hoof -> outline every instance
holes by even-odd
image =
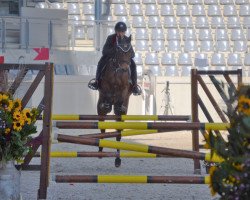
[[[103,147],[99,147],[99,152],[102,152],[103,151]]]
[[[121,163],[121,159],[120,158],[116,158],[115,161],[115,167],[120,167]]]
[[[97,152],[102,152],[103,151],[103,147],[99,147],[99,151]],[[97,157],[100,159],[102,159],[102,157]]]

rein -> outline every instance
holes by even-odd
[[[127,52],[131,49],[132,45],[131,44],[127,50],[124,50],[118,43],[117,47],[121,49],[122,51],[126,53]]]
[[[124,63],[130,66],[131,65],[131,61],[122,60],[118,60],[116,57],[117,57],[117,52],[115,55],[115,59],[114,57],[112,60],[114,64],[117,63],[117,65],[115,65],[115,71],[117,72],[121,70],[121,71],[125,72],[129,70],[129,68],[127,69],[125,69],[120,65]],[[126,53],[129,52],[132,46],[131,44],[127,50],[123,49],[120,45],[116,46],[122,50],[122,51]]]

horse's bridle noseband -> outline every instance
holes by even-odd
[[[117,63],[118,67],[117,66],[116,71],[120,71],[118,70],[121,69],[124,71],[127,71],[127,69],[122,69],[124,68],[120,65],[124,63],[125,63],[129,66],[131,65],[131,61],[122,60],[118,60],[116,57],[117,53],[116,53],[114,58],[112,59],[113,63]],[[122,51],[126,53],[129,52],[132,47],[131,43],[129,47],[129,48],[125,50],[126,49],[124,49],[119,45],[117,43],[117,48],[121,49]]]

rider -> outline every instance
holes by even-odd
[[[117,37],[119,36],[123,38],[123,37],[127,37],[125,34],[127,27],[125,23],[123,22],[117,22],[115,26],[115,34],[112,34],[108,36],[103,48],[102,53],[103,54],[99,62],[98,63],[96,74],[96,77],[94,82],[90,83],[92,89],[97,90],[98,88],[98,83],[100,79],[101,73],[105,65],[109,58],[110,58],[115,54]],[[130,66],[131,72],[132,86],[133,84],[132,93],[135,95],[140,95],[141,93],[141,91],[138,85],[137,84],[137,74],[136,65],[133,59],[131,59],[131,64]],[[133,58],[134,56],[134,50],[133,52]]]

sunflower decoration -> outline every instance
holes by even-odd
[[[13,114],[13,119],[18,121],[19,120],[22,118],[22,115],[20,111],[16,110],[15,111]]]
[[[10,133],[11,129],[10,128],[6,128],[5,130],[5,134],[8,135]]]
[[[22,111],[22,115],[24,120],[27,124],[31,124],[32,120],[32,114],[30,110],[29,109],[25,109]]]
[[[8,102],[7,111],[11,112],[13,108],[14,105],[12,100],[9,100]]]
[[[5,93],[0,93],[0,101],[8,100],[9,98],[9,94]]]
[[[0,104],[1,108],[6,109],[8,108],[9,102],[9,96],[6,94],[0,94]]]
[[[21,131],[22,129],[22,125],[24,124],[20,121],[15,121],[13,124],[13,130],[17,131]]]
[[[250,195],[250,85],[243,85],[239,87],[237,91],[233,90],[230,86],[228,89],[228,102],[226,114],[227,114],[230,121],[231,126],[228,130],[227,138],[223,138],[220,133],[215,134],[215,133],[210,131],[209,133],[205,134],[205,139],[207,147],[210,147],[211,154],[215,153],[224,159],[222,163],[216,163],[216,166],[211,167],[209,171],[211,182],[210,186],[212,195],[217,193],[220,195],[220,199],[226,200],[237,199],[241,200],[245,200],[249,199]],[[232,104],[234,106],[232,109]]]
[[[243,95],[239,97],[238,110],[240,112],[246,115],[250,116],[250,99]]]
[[[14,99],[11,94],[5,93],[0,93],[0,161],[17,160],[22,159],[25,155],[31,151],[31,149],[27,144],[28,140],[29,142],[32,134],[36,133],[36,125],[35,127],[36,118],[40,112],[34,108],[30,109],[26,108],[22,110],[22,104],[20,99]]]
[[[19,99],[15,99],[13,103],[13,108],[16,110],[21,110],[22,106],[21,104],[21,100]]]

